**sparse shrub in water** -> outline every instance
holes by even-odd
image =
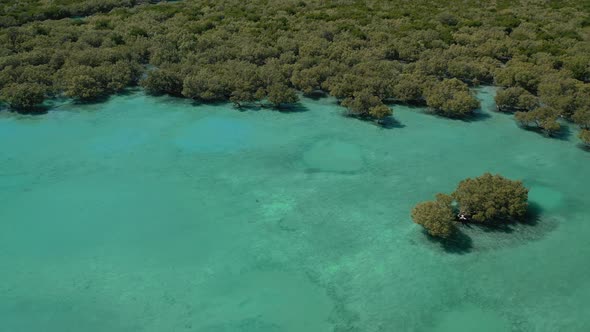
[[[438,194],[436,200],[418,203],[413,209],[411,213],[411,216],[414,222],[424,227],[428,233],[432,236],[444,238],[448,238],[455,232],[455,219],[451,203],[452,199],[448,195]]]
[[[489,225],[521,220],[526,216],[528,205],[528,190],[521,181],[516,181],[505,178],[500,175],[493,175],[488,172],[479,177],[462,180],[451,195],[437,194],[436,200],[423,202],[416,205],[411,212],[411,216],[414,222],[424,227],[430,235],[443,238],[449,238],[455,232],[457,220],[464,222],[475,222]],[[456,210],[452,203],[456,203]]]
[[[488,172],[483,175],[474,179],[469,178],[461,181],[452,196],[456,201],[462,214],[469,216],[474,221],[484,223],[491,223],[522,219],[526,213],[528,205],[528,190],[521,181],[516,181],[510,180],[499,175],[493,175]]]

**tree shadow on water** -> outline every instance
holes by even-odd
[[[433,114],[439,117],[452,120],[468,123],[475,122],[483,121],[488,119],[491,118],[491,114],[487,112],[483,112],[478,110],[479,111],[476,111],[471,115],[463,117],[446,117],[435,112],[433,112]]]
[[[439,244],[445,252],[455,254],[466,254],[471,252],[473,248],[473,242],[470,236],[466,234],[459,229],[456,230],[450,238],[444,239],[437,237],[431,236],[424,230],[425,235],[430,242]]]
[[[325,98],[329,96],[325,91],[319,90],[315,90],[310,93],[304,94],[305,97],[314,100],[319,100],[323,98]]]
[[[306,112],[310,110],[300,102],[297,102],[297,103],[281,105],[280,107],[273,107],[273,109],[277,110],[282,113],[297,113]]]
[[[376,124],[385,129],[403,128],[406,126],[400,122],[396,119],[392,117],[388,117],[386,118],[381,120]]]
[[[569,140],[572,134],[572,132],[571,128],[567,125],[562,125],[559,131],[559,132],[548,134],[541,128],[540,127],[521,125],[523,124],[518,124],[519,127],[524,130],[536,133],[545,137],[558,140],[567,141]]]
[[[38,105],[36,106],[28,109],[22,110],[6,108],[0,108],[0,111],[12,112],[17,114],[31,116],[35,116],[44,115],[48,113],[53,107],[45,105]]]
[[[543,213],[543,208],[537,203],[533,201],[529,201],[527,212],[524,218],[520,221],[520,225],[521,224],[529,226],[536,226],[540,223],[541,216]]]
[[[102,94],[104,95],[97,96],[93,98],[87,99],[78,99],[72,100],[72,104],[75,105],[95,105],[107,102],[111,97],[115,96],[116,95]]]
[[[468,224],[464,226],[470,228],[475,228],[482,232],[487,233],[504,233],[508,234],[514,232],[514,223],[507,223],[489,224],[491,225],[474,223],[472,224]]]
[[[387,117],[383,119],[375,120],[369,118],[356,116],[350,114],[345,112],[341,115],[347,118],[354,119],[362,122],[372,124],[381,128],[385,129],[404,128],[406,126],[400,122],[392,117]]]
[[[227,104],[227,101],[221,100],[206,100],[208,101],[197,99],[189,99],[190,101],[191,106],[197,107],[206,106],[222,106]],[[242,106],[243,109],[246,106]]]
[[[555,135],[554,137],[560,140],[564,140],[566,141],[570,139],[572,134],[572,131],[569,125],[565,125],[565,126],[562,125],[560,132]]]
[[[262,106],[261,106],[257,104],[244,104],[246,105],[242,105],[236,106],[238,105],[232,105],[233,108],[240,112],[244,112],[248,111],[251,112],[257,112],[263,109]]]
[[[548,136],[551,138],[564,141],[568,141],[571,137],[572,133],[572,131],[569,125],[561,123],[561,127],[559,131]],[[549,135],[544,134],[541,130],[541,134],[547,136]]]
[[[582,143],[578,143],[577,146],[580,149],[586,152],[590,152],[590,145]]]
[[[242,112],[247,111],[255,111],[255,112],[264,110],[273,111],[277,111],[281,113],[298,113],[310,111],[306,106],[299,102],[291,104],[281,104],[279,108],[273,105],[261,103],[246,103],[237,107],[235,104],[233,107]]]
[[[469,123],[470,122],[477,122],[487,120],[487,119],[491,118],[491,114],[487,113],[489,112],[484,112],[480,110],[476,110],[471,116],[460,118],[458,120]]]

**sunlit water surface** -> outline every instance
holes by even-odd
[[[340,116],[342,111],[331,99],[303,100],[297,112],[237,111],[229,105],[193,105],[190,101],[132,93],[95,105],[65,105],[44,115],[31,117],[0,113],[0,272],[0,331],[14,332],[229,331],[590,331],[590,208],[588,200],[590,154],[578,148],[575,133],[564,139],[549,139],[517,127],[509,115],[493,113],[493,89],[479,90],[484,112],[476,121],[466,122],[438,118],[407,107],[395,106],[396,127],[387,129]],[[503,231],[464,229],[464,244],[447,247],[428,239],[409,217],[411,206],[440,192],[451,192],[459,180],[489,171],[526,182],[538,220]]]

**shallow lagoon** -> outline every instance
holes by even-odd
[[[27,117],[0,113],[0,136],[4,143],[0,153],[0,271],[0,331],[157,331],[589,331],[588,307],[590,299],[590,208],[587,203],[589,153],[577,148],[577,138],[551,140],[517,127],[510,116],[494,113],[491,87],[479,90],[483,111],[478,120],[469,123],[438,118],[407,107],[395,107],[396,128],[388,129],[342,117],[331,99],[304,100],[299,112],[237,111],[228,105],[192,105],[190,101],[134,94],[119,96],[99,105],[65,105],[43,116]],[[446,247],[428,240],[408,216],[412,205],[439,192],[451,191],[460,179],[490,171],[525,180],[538,215],[536,222],[494,232],[467,228],[462,246]]]

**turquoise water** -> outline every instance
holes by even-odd
[[[574,133],[569,139],[549,139],[517,127],[510,116],[489,112],[493,107],[492,88],[479,90],[484,112],[478,121],[468,122],[441,119],[407,107],[394,107],[398,125],[390,130],[344,117],[331,99],[303,100],[301,112],[237,111],[226,105],[194,105],[189,101],[134,93],[97,105],[65,105],[45,115],[30,117],[0,113],[0,272],[0,331],[34,331],[208,331],[589,331],[588,307],[590,300],[590,209],[587,204],[589,153],[578,148]],[[502,231],[464,229],[464,243],[451,248],[429,240],[408,216],[413,204],[453,189],[459,180],[488,171],[526,181],[538,220]]]

